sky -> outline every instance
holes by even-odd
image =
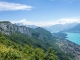
[[[23,23],[25,25],[30,25],[45,26],[57,24],[63,24],[67,23],[80,22],[80,0],[0,0],[0,21],[9,21],[13,23]]]

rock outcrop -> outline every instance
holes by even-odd
[[[18,26],[7,21],[1,21],[0,24],[0,30],[3,34],[7,34],[7,35],[17,32],[19,32],[30,36],[31,35],[30,30],[30,28],[23,26]]]

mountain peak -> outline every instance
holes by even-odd
[[[0,23],[11,23],[8,21],[0,21]]]

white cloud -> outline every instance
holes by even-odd
[[[54,21],[56,20],[52,21],[45,21],[47,22],[43,21],[33,21],[35,22],[29,21],[25,19],[18,21],[12,21],[12,23],[21,23],[25,25],[30,25],[43,26],[48,26],[58,24],[73,23],[75,22],[80,23],[80,19],[76,18],[61,18],[61,19]]]
[[[72,18],[62,18],[59,20],[56,21],[60,23],[63,24],[67,23],[71,23],[75,22],[80,23],[80,19],[74,17]]]
[[[56,22],[49,22],[37,21],[31,22],[33,21],[29,21],[25,19],[22,20],[18,21],[10,21],[13,23],[22,23],[24,25],[32,25],[41,26],[45,26],[50,25]]]
[[[30,6],[21,4],[14,3],[4,2],[0,2],[0,11],[11,10],[30,10],[34,7]]]

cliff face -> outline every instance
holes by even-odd
[[[19,32],[30,36],[31,34],[29,28],[28,28],[24,26],[18,26],[11,23],[7,21],[2,21],[4,22],[0,22],[0,31],[3,33],[8,35],[16,32]]]

